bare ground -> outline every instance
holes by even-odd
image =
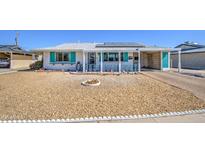
[[[71,118],[75,118],[99,116],[112,116],[144,114],[158,113],[162,112],[181,111],[195,109],[205,108],[205,103],[189,92],[169,85],[140,74],[134,75],[72,75],[61,72],[19,72],[17,73],[0,75],[0,120],[37,119],[50,119]],[[101,81],[101,85],[98,87],[85,87],[81,85],[81,82],[87,79],[97,79]]]

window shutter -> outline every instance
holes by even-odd
[[[55,52],[50,52],[50,62],[55,62]]]
[[[123,61],[128,62],[128,52],[124,52],[123,55]]]
[[[76,53],[74,52],[70,52],[70,62],[72,63],[76,63]]]
[[[98,53],[99,61],[100,63],[101,59],[101,53]]]

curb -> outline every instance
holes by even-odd
[[[1,72],[0,75],[6,74],[15,73],[19,71],[9,71],[7,72]]]
[[[205,113],[205,109],[200,109],[198,110],[192,110],[180,112],[165,112],[157,114],[146,114],[138,115],[120,116],[110,116],[96,117],[82,118],[62,119],[58,119],[40,120],[0,120],[0,123],[72,123],[89,122],[107,121],[118,120],[132,120],[143,119],[154,118],[167,117],[176,116],[189,115],[194,114]]]

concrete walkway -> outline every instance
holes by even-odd
[[[205,78],[205,70],[200,70],[186,69],[181,69],[181,72],[179,73],[183,74],[193,76]],[[178,72],[178,69],[176,68],[171,68],[171,71],[176,72]]]
[[[191,92],[196,96],[201,99],[205,101],[205,78],[197,77],[183,74],[175,72],[169,71],[171,72],[142,72],[143,74],[158,80],[174,86],[187,90]]]

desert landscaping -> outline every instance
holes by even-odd
[[[205,103],[190,92],[161,82],[153,79],[142,74],[138,74],[130,75],[126,74],[118,75],[84,75],[72,74],[61,72],[44,72],[22,71],[22,72],[0,75],[0,120],[44,119],[79,118],[99,116],[121,116],[143,114],[152,114],[164,112],[171,112],[176,111],[176,112],[188,110],[205,108]],[[98,86],[85,86],[81,85],[81,82],[92,79],[97,79],[102,83]]]

